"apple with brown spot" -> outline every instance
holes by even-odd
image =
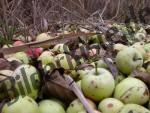
[[[101,112],[102,110],[102,113],[117,113],[124,105],[120,100],[113,98],[107,98],[103,100],[99,103],[98,108]]]

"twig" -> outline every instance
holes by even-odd
[[[83,94],[77,85],[71,77],[67,75],[66,77],[65,75],[65,79],[68,84],[69,84],[70,88],[76,95],[79,99],[88,113],[94,113],[93,109],[91,107],[87,101]]]
[[[118,15],[119,13],[120,6],[121,0],[119,0],[116,13],[115,16],[110,19],[111,20],[115,19]]]

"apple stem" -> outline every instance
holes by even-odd
[[[95,62],[95,74],[98,75],[98,70],[97,67],[98,69],[98,64],[99,63]]]

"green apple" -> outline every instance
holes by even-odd
[[[53,53],[49,51],[44,51],[38,58],[38,60],[42,62],[43,65],[48,65],[46,64],[54,63],[54,59],[53,55],[52,57]]]
[[[20,96],[19,97],[14,99],[7,103],[6,103],[2,109],[2,113],[40,113],[38,106],[38,104],[31,98],[27,96],[24,97]]]
[[[144,107],[136,104],[127,104],[118,112],[116,113],[150,113],[150,111]]]
[[[140,52],[136,49],[132,47],[129,47],[119,52],[116,57],[116,64],[118,68],[122,73],[126,74],[130,74],[133,70],[138,68],[141,67],[142,67],[143,62],[143,58]]]
[[[83,105],[82,104],[79,99],[74,99],[76,100],[72,101],[67,109],[66,113],[73,113],[86,112],[86,110],[85,110]],[[96,107],[95,103],[88,99],[87,100],[88,102],[93,109],[96,109]]]
[[[29,63],[29,59],[28,55],[24,52],[18,52],[14,54],[14,57],[22,62],[22,63],[27,64]]]
[[[62,105],[57,102],[53,100],[42,100],[39,104],[39,109],[40,113],[65,113],[65,111]]]
[[[143,59],[147,59],[147,56],[148,58],[145,48],[144,50],[144,46],[142,42],[138,42],[133,45],[131,46],[134,48],[135,48],[142,54],[143,58]]]
[[[114,50],[118,52],[128,47],[129,46],[124,45],[120,43],[118,43],[114,45],[113,48]]]
[[[74,70],[75,69],[77,64],[76,63],[75,59],[70,56],[71,55],[65,54],[57,54],[59,55],[55,56],[55,60],[57,67],[61,67],[65,69],[72,70]]]
[[[58,44],[54,46],[53,50],[54,52],[63,53],[70,53],[69,47],[67,45],[63,44]]]
[[[115,87],[115,83],[114,79],[112,75],[108,70],[101,68],[96,68],[98,69],[93,69],[88,73],[87,74],[81,81],[81,88],[83,92],[86,97],[92,99],[94,101],[101,101],[103,99],[111,96],[113,92]]]
[[[141,105],[145,104],[149,99],[149,92],[148,88],[143,81],[140,80],[135,78],[129,77],[125,79],[118,84],[115,89],[114,96],[115,98],[120,100],[124,103],[126,104],[129,103],[133,103]]]
[[[114,98],[107,98],[103,100],[99,103],[98,108],[102,113],[118,113],[118,112],[124,105],[121,101]]]

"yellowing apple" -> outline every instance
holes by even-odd
[[[77,64],[76,63],[75,59],[70,56],[71,55],[65,54],[57,54],[59,55],[55,56],[55,62],[57,66],[57,67],[61,68],[59,67],[70,70],[74,70],[75,69]]]
[[[59,53],[69,53],[70,51],[68,46],[64,44],[58,44],[54,46],[53,51]]]
[[[28,55],[24,52],[18,52],[14,54],[13,57],[14,57],[22,62],[22,63],[27,64],[28,64],[30,59],[29,59]]]
[[[53,53],[49,51],[44,51],[38,58],[38,60],[42,62],[43,65],[50,64],[50,63],[54,63],[54,60]]]

